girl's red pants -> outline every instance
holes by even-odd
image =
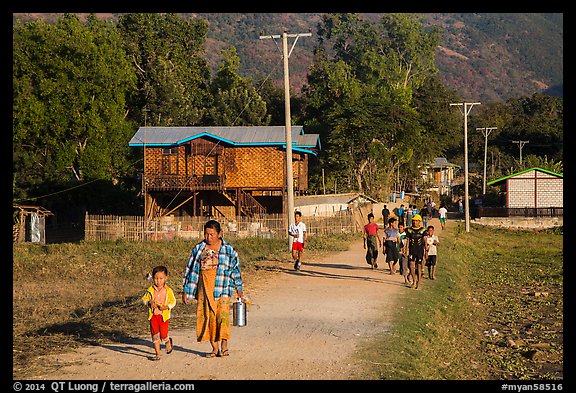
[[[153,341],[156,341],[159,337],[163,342],[168,336],[168,332],[169,320],[163,321],[162,314],[153,315],[150,321],[150,329]]]

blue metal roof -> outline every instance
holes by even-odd
[[[200,126],[196,127],[140,127],[128,143],[130,147],[164,147],[177,146],[195,139],[205,137],[216,139],[234,146],[280,146],[285,148],[285,126],[211,126],[207,127]],[[307,149],[320,148],[319,134],[304,134],[303,126],[292,126],[292,145],[300,151],[317,154]]]
[[[435,159],[434,157],[434,162],[430,163],[430,166],[434,168],[445,167],[459,167],[457,166],[459,165],[448,162],[446,158],[444,157],[436,157]]]

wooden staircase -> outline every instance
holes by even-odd
[[[238,188],[238,191],[231,195],[224,191],[223,194],[228,199],[237,206],[239,207],[240,212],[249,217],[253,217],[256,215],[262,215],[266,214],[266,208],[259,203],[252,195]]]

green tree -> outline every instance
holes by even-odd
[[[439,42],[439,32],[435,28],[425,31],[415,16],[399,14],[384,15],[380,24],[363,21],[355,14],[326,14],[318,30],[320,44],[315,50],[315,58],[307,84],[303,91],[307,99],[306,114],[307,123],[320,130],[321,136],[325,140],[326,152],[321,158],[329,172],[329,177],[343,179],[347,188],[365,192],[374,197],[382,197],[389,192],[398,169],[413,170],[431,154],[425,144],[426,130],[412,102],[413,92],[423,86],[426,79],[435,74],[434,51]]]
[[[126,95],[135,86],[135,77],[123,47],[121,38],[113,25],[99,20],[91,14],[84,24],[77,16],[66,14],[53,25],[48,25],[41,20],[25,23],[16,23],[13,28],[13,131],[14,197],[25,199],[38,192],[46,192],[49,185],[84,182],[95,179],[105,179],[116,183],[131,170],[127,143],[131,136],[133,127],[126,119]]]
[[[275,87],[270,78],[260,77],[257,83],[259,94],[265,102],[268,115],[270,115],[270,120],[269,124],[274,125],[285,125],[285,106],[284,89],[281,87]],[[291,108],[295,108],[290,113],[300,113],[295,107],[294,102],[297,101],[297,97],[291,97]],[[294,124],[299,124],[297,120]]]
[[[147,125],[165,126],[202,124],[207,112],[207,108],[211,106],[212,98],[209,90],[210,78],[210,71],[204,56],[203,46],[209,24],[203,19],[187,20],[176,14],[158,14],[130,13],[119,16],[118,27],[124,40],[130,60],[137,71],[137,88],[130,98],[131,117],[139,124],[144,124],[146,110]]]
[[[523,158],[522,165],[518,162],[517,166],[518,170],[522,170],[537,167],[548,170],[553,172],[563,174],[563,161],[548,160],[548,156],[539,156],[531,154]]]
[[[460,151],[462,148],[463,137],[462,130],[463,125],[461,116],[455,116],[450,109],[450,103],[461,101],[456,92],[446,87],[437,74],[426,79],[422,85],[414,92],[413,99],[413,106],[418,113],[420,122],[425,130],[425,144],[419,148],[427,151],[425,155],[437,157],[445,156],[448,151],[456,149]]]
[[[229,49],[222,51],[223,59],[214,79],[211,84],[211,88],[214,99],[213,105],[209,110],[208,121],[214,125],[265,125],[269,124],[271,116],[267,114],[266,102],[260,96],[253,85],[250,79],[241,77],[237,73],[240,64],[240,60],[234,47],[230,47]]]
[[[545,155],[556,160],[561,160],[563,155],[563,98],[548,96],[537,93],[529,97],[522,97],[518,99],[511,99],[507,101],[507,105],[513,116],[510,123],[506,125],[506,131],[503,136],[512,139],[530,140],[530,143],[525,146],[525,153],[536,153],[541,156]]]
[[[563,98],[535,94],[531,96],[510,99],[505,102],[488,103],[479,107],[477,114],[471,123],[470,153],[471,157],[475,157],[478,164],[483,165],[484,153],[484,138],[482,133],[475,131],[475,127],[498,127],[488,136],[487,161],[489,180],[526,168],[524,157],[533,156],[536,163],[540,163],[546,167],[554,168],[557,162],[562,162],[563,152]],[[520,166],[519,155],[519,146],[512,141],[529,141],[523,148],[523,162]]]

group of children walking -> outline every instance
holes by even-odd
[[[238,255],[232,246],[221,238],[221,229],[218,221],[210,220],[204,225],[204,240],[198,243],[193,249],[187,265],[183,285],[184,291],[181,299],[186,305],[191,297],[198,300],[197,315],[197,338],[199,342],[209,340],[213,349],[206,357],[228,356],[229,352],[227,345],[230,338],[228,309],[229,299],[235,290],[239,299],[243,298],[242,285]],[[390,274],[395,274],[397,265],[406,285],[418,289],[421,284],[423,265],[428,266],[428,278],[435,279],[438,238],[434,233],[434,226],[422,227],[422,217],[418,214],[411,216],[411,225],[406,227],[394,217],[384,216],[388,224],[384,230],[384,238],[381,237],[378,224],[374,223],[374,215],[370,213],[364,229],[364,245],[367,263],[374,269],[378,268],[377,261],[380,246],[386,259]],[[141,300],[147,306],[150,332],[155,353],[153,360],[160,360],[162,343],[168,355],[174,350],[173,341],[169,334],[168,328],[172,310],[176,304],[175,292],[167,285],[168,269],[164,266],[156,266],[148,276],[154,282],[147,289]],[[291,225],[288,232],[292,240],[292,256],[295,270],[300,270],[307,236],[306,226],[301,220],[302,213],[295,211],[295,224]],[[443,230],[445,223],[445,218],[441,220]]]
[[[434,234],[435,229],[433,225],[422,226],[422,216],[418,214],[410,215],[410,225],[405,225],[403,221],[399,222],[395,217],[389,218],[384,205],[383,216],[385,226],[383,238],[379,232],[379,227],[374,221],[373,213],[368,214],[368,223],[364,227],[364,247],[366,251],[366,261],[373,269],[377,269],[378,248],[382,246],[382,253],[388,266],[389,274],[395,274],[397,264],[399,272],[404,278],[405,285],[418,289],[422,283],[423,269],[425,265],[428,270],[428,278],[433,280],[436,278],[437,246],[439,242],[438,236]],[[441,224],[444,230],[445,217],[442,217]]]

